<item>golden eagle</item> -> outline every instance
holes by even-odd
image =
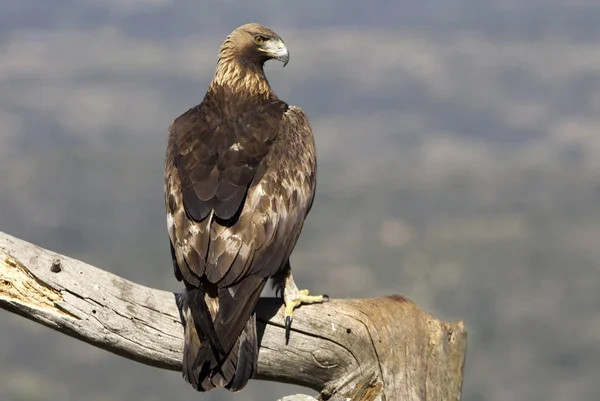
[[[289,53],[281,38],[273,31],[259,24],[246,24],[230,33],[220,48],[215,75],[202,102],[177,118],[170,126],[165,167],[165,195],[168,231],[176,279],[185,283],[185,290],[178,299],[185,331],[183,376],[197,391],[207,391],[219,386],[238,392],[257,371],[258,347],[254,309],[268,278],[274,278],[273,285],[283,297],[285,305],[286,340],[289,335],[293,309],[301,304],[326,301],[326,296],[310,296],[307,290],[298,290],[292,278],[289,260],[314,199],[316,180],[316,156],[314,140],[309,122],[303,111],[278,99],[266,79],[263,66],[267,60],[275,59],[287,64]]]

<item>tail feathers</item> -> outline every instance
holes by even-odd
[[[194,322],[195,332],[202,335],[201,339],[206,339],[214,352],[224,356],[227,354],[218,338],[209,310],[204,297],[205,295],[204,291],[200,288],[191,287],[193,288],[187,288],[185,294],[185,300],[187,308],[191,316],[191,320]],[[205,351],[210,351],[207,346]]]
[[[187,308],[182,310],[183,321],[185,326],[184,333],[183,367],[182,371],[184,379],[192,385],[195,389],[199,390],[199,369],[192,369],[194,360],[200,349],[201,341],[196,329],[193,319],[190,312]]]
[[[204,325],[208,325],[214,330],[212,319],[204,320],[204,313],[200,310],[206,307],[206,313],[210,316],[204,300],[202,289],[188,288],[177,300],[180,307],[185,329],[185,335],[183,365],[183,377],[198,391],[204,392],[221,386],[234,392],[240,391],[257,372],[258,345],[255,314],[251,313],[250,317],[242,316],[246,320],[245,325],[228,352],[221,353],[209,340],[210,336],[204,336]],[[257,299],[252,299],[249,303],[255,304]]]
[[[258,346],[256,335],[256,322],[255,315],[252,315],[248,321],[242,333],[232,348],[230,353],[224,361],[215,369],[209,372],[200,383],[201,391],[207,391],[214,388],[224,387],[233,392],[241,391],[248,382],[255,374],[257,370]],[[199,377],[203,377],[201,372]]]
[[[248,321],[244,330],[237,341],[234,349],[238,348],[235,356],[232,352],[227,360],[231,362],[235,372],[233,377],[226,387],[231,391],[235,392],[241,390],[247,383],[257,372],[258,352],[258,343],[256,329],[256,316],[254,313]],[[233,363],[234,360],[238,360],[236,364]]]

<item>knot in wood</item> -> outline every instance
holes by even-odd
[[[61,271],[62,270],[60,258],[54,258],[51,265],[50,270],[55,273],[57,273]]]

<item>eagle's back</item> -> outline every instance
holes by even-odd
[[[253,311],[267,279],[278,272],[296,244],[304,220],[312,204],[316,183],[316,159],[314,141],[309,123],[302,110],[272,97],[264,100],[238,97],[224,90],[208,92],[203,102],[177,118],[170,127],[165,170],[165,195],[169,233],[176,277],[186,283],[189,305],[203,301],[202,308],[187,308],[195,328],[186,331],[186,347],[184,361],[184,373],[195,388],[206,390],[218,386],[241,388],[256,369],[257,346]]]

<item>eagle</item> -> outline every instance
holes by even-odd
[[[273,286],[282,297],[285,306],[284,321],[287,343],[295,308],[301,305],[328,301],[327,295],[310,295],[308,290],[299,290],[293,279],[289,260],[315,196],[317,163],[314,139],[307,115],[298,107],[289,105],[277,97],[266,78],[263,67],[266,61],[273,59],[283,62],[284,68],[289,60],[289,53],[282,39],[271,29],[253,22],[235,29],[220,46],[215,74],[201,103],[175,119],[169,128],[164,175],[164,189],[168,232],[175,277],[186,286],[177,299],[184,327],[183,378],[200,392],[223,387],[231,391],[240,391],[257,371],[258,346],[254,308],[268,280],[273,278]]]

